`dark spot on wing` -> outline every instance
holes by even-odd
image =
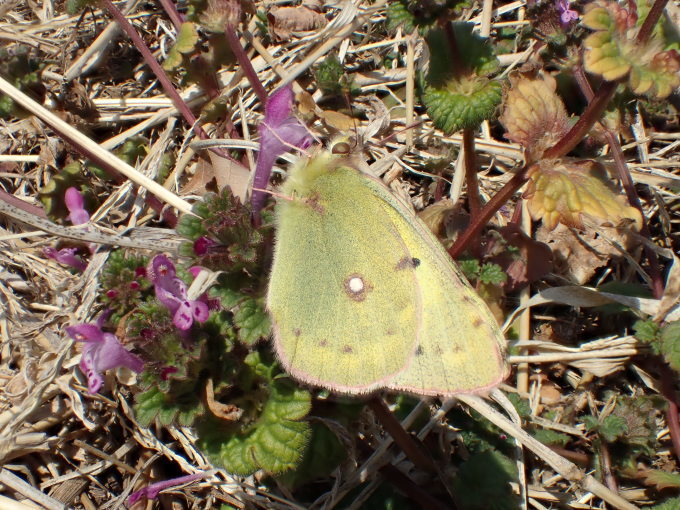
[[[386,335],[388,336],[392,336],[396,334],[396,332],[394,328],[390,328],[386,331]]]
[[[317,344],[321,347],[327,347],[328,343],[327,339],[323,339]]]
[[[420,260],[415,258],[403,257],[399,261],[394,269],[399,270],[412,269],[416,267],[420,264]]]
[[[481,327],[484,323],[484,322],[481,318],[477,317],[472,323],[473,327],[477,328]]]
[[[293,333],[295,337],[299,337],[301,334],[301,332],[300,328],[295,328],[293,331]]]
[[[416,348],[415,353],[416,356],[421,356],[424,354],[424,350],[422,346],[420,345]]]
[[[343,345],[342,352],[345,353],[349,354],[353,353],[353,348],[349,345],[345,345],[344,347]]]
[[[443,351],[441,347],[437,345],[434,350],[436,354],[440,356],[443,355]]]
[[[472,304],[474,303],[474,300],[468,295],[463,295],[463,301],[467,303]]]

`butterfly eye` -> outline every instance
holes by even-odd
[[[341,142],[334,144],[331,150],[332,154],[337,155],[349,155],[350,151],[351,151],[350,144],[346,142]]]

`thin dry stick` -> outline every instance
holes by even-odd
[[[0,91],[51,127],[55,131],[66,141],[74,146],[86,156],[102,166],[122,174],[136,184],[144,188],[163,201],[185,213],[191,213],[191,205],[156,182],[142,174],[133,167],[124,162],[104,149],[98,144],[61,119],[25,94],[0,76]]]
[[[594,494],[606,502],[622,510],[637,510],[637,507],[626,500],[619,495],[614,493],[593,477],[584,473],[576,465],[562,457],[546,446],[531,436],[520,427],[516,425],[502,415],[480,397],[473,395],[461,395],[456,398],[478,412],[483,416],[505,432],[511,435],[545,462],[567,480],[580,486],[585,490]]]
[[[62,503],[48,496],[32,486],[8,470],[3,468],[0,472],[0,483],[9,487],[49,510],[65,510],[66,506]]]

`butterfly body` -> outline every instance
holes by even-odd
[[[286,370],[297,379],[342,393],[361,394],[384,388],[424,395],[441,396],[484,391],[497,385],[504,376],[503,338],[487,307],[469,286],[437,239],[421,221],[378,180],[360,171],[351,158],[324,152],[294,167],[280,191],[285,198],[277,203],[277,237],[267,303],[273,322],[275,350]]]

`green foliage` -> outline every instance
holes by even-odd
[[[668,499],[663,502],[653,506],[645,507],[648,510],[676,510],[680,509],[680,497],[675,497],[677,498],[672,498]]]
[[[66,190],[70,187],[75,187],[80,190],[83,195],[86,209],[92,210],[94,202],[91,190],[92,186],[87,187],[81,164],[77,162],[73,162],[63,167],[60,172],[52,176],[45,186],[40,189],[39,198],[48,217],[54,221],[66,219],[69,213],[66,207],[64,199]]]
[[[327,95],[350,94],[355,94],[360,91],[354,82],[353,78],[347,74],[336,54],[331,54],[324,59],[320,63],[316,68],[314,72],[315,78],[320,89]]]
[[[239,341],[251,345],[263,338],[267,338],[271,331],[271,322],[269,317],[264,308],[264,303],[262,299],[245,298],[234,311],[234,323],[238,328]]]
[[[311,408],[311,397],[309,393],[292,385],[288,380],[270,378],[267,382],[268,396],[257,404],[262,407],[260,414],[251,421],[243,419],[236,423],[219,422],[211,417],[198,425],[199,445],[215,463],[222,466],[230,473],[247,476],[261,469],[271,474],[280,474],[297,466],[311,438],[311,429],[308,423],[302,420]]]
[[[545,444],[558,446],[565,447],[571,440],[570,436],[550,429],[532,428],[531,435],[536,439],[540,441]]]
[[[140,136],[135,136],[128,139],[119,147],[113,153],[124,162],[135,167],[139,160],[143,159],[147,155],[149,147],[149,141],[146,137]],[[111,176],[107,171],[92,163],[88,162],[86,166],[88,170],[98,177],[103,180],[111,180]],[[168,156],[171,158],[173,157],[167,153],[164,157]]]
[[[479,276],[481,269],[480,264],[478,259],[469,258],[471,259],[460,259],[458,262],[459,267],[464,274],[468,280],[472,281],[476,280]]]
[[[83,10],[88,7],[97,8],[97,0],[67,0],[65,5],[67,13],[72,16],[78,14]]]
[[[467,461],[462,464],[453,482],[453,490],[458,508],[462,510],[513,510],[518,508],[518,502],[513,494],[509,483],[517,479],[517,473],[515,465],[511,460],[494,450],[487,450],[471,456]]]
[[[635,333],[635,337],[644,342],[651,343],[658,340],[659,328],[658,324],[651,320],[638,320],[633,326]]]
[[[680,488],[680,473],[671,472],[659,470],[647,470],[645,473],[645,482],[648,484],[653,485],[660,490],[667,488]]]
[[[589,415],[584,417],[583,421],[587,431],[596,432],[607,442],[613,442],[627,434],[628,430],[627,423],[622,417],[614,415],[609,415],[599,420],[595,417]]]
[[[199,35],[195,24],[191,22],[184,22],[181,26],[174,44],[169,51],[166,59],[163,64],[163,68],[167,71],[173,71],[183,64],[186,56],[190,55],[196,51],[196,47],[199,41]]]
[[[443,30],[433,30],[429,32],[426,39],[430,53],[430,64],[429,71],[422,84],[423,92],[423,101],[434,124],[448,134],[466,128],[473,128],[479,125],[483,120],[491,118],[502,97],[502,86],[500,82],[488,79],[488,75],[498,69],[498,62],[493,51],[493,47],[485,40],[472,32],[472,24],[464,23],[454,23],[448,38]]]
[[[661,353],[666,361],[675,371],[680,372],[680,321],[675,321],[666,325],[661,329],[660,338]]]
[[[585,68],[590,72],[599,75],[608,80],[618,80],[628,76],[628,82],[631,89],[635,94],[642,94],[659,99],[667,98],[680,84],[680,53],[674,49],[663,50],[663,43],[660,29],[653,32],[652,37],[642,45],[637,39],[636,25],[642,21],[633,8],[627,8],[613,1],[601,0],[588,5],[582,19],[583,25],[595,31],[582,42],[586,49],[584,57]]]
[[[475,281],[477,280],[488,285],[488,284],[500,286],[507,281],[508,276],[498,264],[492,263],[485,263],[481,266],[479,260],[470,258],[471,259],[461,259],[459,262],[459,266],[469,281]]]
[[[129,312],[133,310],[142,299],[143,295],[151,289],[151,283],[146,277],[146,266],[148,262],[148,257],[132,254],[123,250],[116,250],[111,253],[101,274],[100,281],[102,292],[100,299],[112,312],[111,321],[117,323]]]
[[[295,470],[289,471],[278,477],[278,482],[283,484],[292,489],[299,487],[314,480],[330,475],[347,456],[347,452],[345,447],[331,430],[323,424],[315,421],[311,425],[311,439],[303,457]]]
[[[40,103],[42,103],[45,97],[46,90],[40,79],[40,71],[45,65],[30,57],[30,50],[26,47],[20,47],[15,51],[10,51],[6,49],[0,49],[0,75],[9,82],[22,91]],[[0,118],[8,118],[12,116],[23,117],[22,109],[16,107],[13,100],[5,95],[0,95]]]
[[[485,263],[482,267],[480,271],[479,278],[482,283],[489,284],[500,285],[506,282],[508,278],[507,274],[503,270],[498,264],[492,263]]]
[[[387,25],[390,30],[396,30],[399,26],[403,26],[405,33],[411,33],[417,28],[420,34],[424,35],[430,30],[434,28],[438,20],[443,19],[453,19],[458,18],[463,9],[470,7],[471,3],[467,0],[436,0],[425,2],[414,0],[396,0],[388,3],[387,10]]]

